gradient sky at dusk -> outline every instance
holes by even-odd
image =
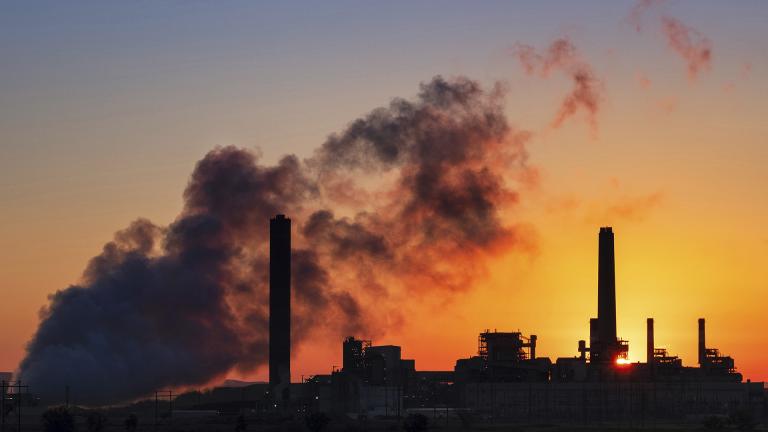
[[[768,380],[768,295],[768,168],[768,2],[669,1],[647,11],[641,33],[628,20],[634,1],[463,2],[319,2],[173,1],[5,1],[0,8],[0,287],[0,370],[15,370],[48,294],[77,282],[87,262],[116,231],[141,216],[163,225],[172,222],[182,206],[182,192],[196,161],[217,144],[259,148],[268,163],[289,152],[305,158],[331,133],[395,97],[412,97],[433,75],[465,75],[489,86],[499,80],[507,87],[506,110],[511,125],[530,132],[530,164],[539,169],[538,183],[522,189],[518,211],[505,217],[528,228],[536,240],[535,250],[493,258],[490,273],[471,290],[450,298],[419,298],[401,307],[414,317],[373,342],[402,345],[404,356],[416,359],[417,369],[447,369],[476,350],[477,333],[486,328],[538,334],[540,356],[576,356],[576,340],[588,338],[588,320],[597,313],[597,228],[611,224],[616,234],[618,331],[630,344],[630,360],[644,360],[645,317],[656,317],[656,342],[691,365],[696,361],[696,317],[708,318],[708,344],[734,356],[739,370],[752,380]],[[603,98],[593,131],[580,111],[557,129],[550,125],[571,83],[556,73],[547,78],[526,75],[511,50],[517,42],[543,49],[558,37],[569,37],[601,80]],[[684,60],[670,48],[659,23],[660,14],[674,17],[712,41],[711,67],[690,79]],[[303,345],[296,356],[293,375],[323,373],[341,362],[341,340]],[[245,378],[265,378],[265,369]]]

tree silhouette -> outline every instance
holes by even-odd
[[[138,424],[138,419],[136,415],[132,413],[133,414],[129,414],[125,421],[125,425],[126,431],[131,432],[132,432],[136,431]]]
[[[325,413],[321,412],[316,412],[310,414],[305,417],[305,422],[308,429],[313,432],[320,432],[327,426],[330,421],[330,419]]]
[[[426,430],[428,425],[428,421],[427,417],[422,414],[417,414],[409,415],[406,419],[403,424],[403,429],[407,432],[422,432]]]
[[[66,407],[62,406],[51,408],[44,412],[42,416],[43,424],[43,430],[46,432],[73,432],[75,428],[73,417]]]
[[[106,419],[105,415],[98,411],[90,411],[86,419],[87,431],[90,432],[102,432],[106,424]]]
[[[235,431],[238,432],[244,432],[247,428],[247,423],[244,415],[240,414],[237,418],[236,420]]]

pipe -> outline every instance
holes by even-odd
[[[647,318],[647,353],[646,351],[648,365],[653,365],[654,361],[654,318]]]
[[[699,318],[698,321],[698,363],[703,366],[705,362],[706,354],[705,329],[705,318]]]

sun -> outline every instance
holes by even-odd
[[[631,363],[628,359],[622,358],[617,358],[616,360],[616,364],[622,366],[627,365]]]

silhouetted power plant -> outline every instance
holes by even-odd
[[[276,395],[283,398],[282,409],[316,410],[362,416],[379,415],[389,417],[420,410],[439,416],[461,415],[471,411],[492,418],[526,421],[556,421],[567,423],[627,422],[637,424],[656,421],[679,421],[702,415],[729,414],[741,409],[760,416],[767,412],[764,383],[742,383],[742,376],[736,372],[733,359],[706,345],[704,318],[698,321],[698,367],[684,367],[681,359],[655,346],[654,319],[648,317],[645,363],[627,361],[628,343],[617,336],[614,234],[610,226],[599,229],[597,318],[589,319],[589,341],[578,340],[578,355],[554,360],[537,355],[537,336],[513,332],[484,331],[478,335],[477,355],[457,360],[453,371],[417,371],[415,359],[402,359],[400,346],[376,346],[368,341],[349,336],[342,343],[342,367],[327,375],[315,375],[286,387],[290,374],[290,220],[279,214],[271,222],[270,305],[270,384],[263,401],[265,409],[278,408]]]

